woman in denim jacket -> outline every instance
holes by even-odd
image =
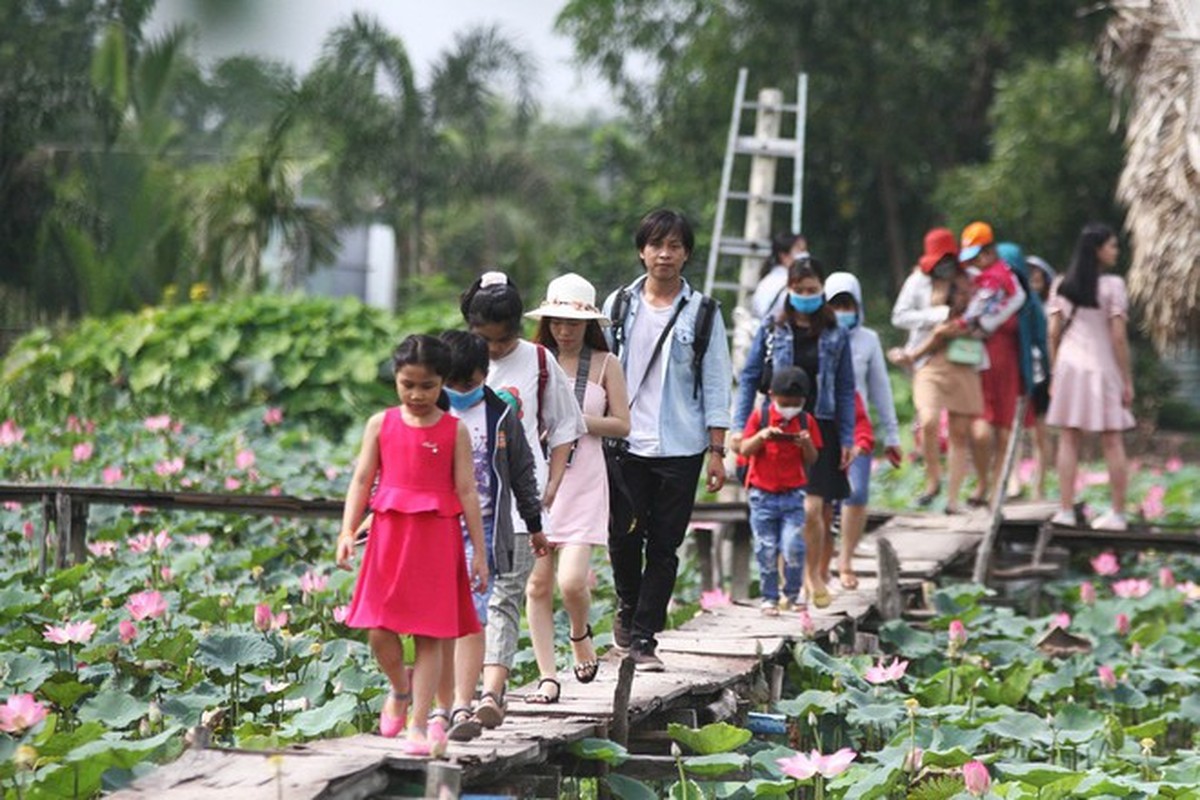
[[[832,601],[828,588],[830,558],[834,550],[829,525],[833,501],[845,498],[850,493],[846,471],[852,456],[855,420],[855,380],[848,333],[837,325],[835,314],[824,302],[822,278],[809,259],[794,262],[789,270],[787,301],[780,315],[764,319],[740,375],[732,430],[742,431],[761,387],[768,386],[775,367],[797,366],[805,370],[814,389],[805,409],[817,419],[824,444],[808,474],[805,532],[806,545],[805,590],[815,606],[822,609]]]

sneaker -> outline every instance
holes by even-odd
[[[779,607],[775,601],[765,599],[761,601],[760,607],[760,611],[763,616],[774,617],[779,616]]]
[[[613,621],[612,632],[614,643],[614,648],[622,652],[628,652],[632,646],[632,636],[624,621],[619,611],[614,617]]]
[[[647,672],[661,672],[665,670],[665,664],[656,654],[656,643],[652,640],[640,640],[630,651],[630,657],[634,660],[636,671]]]
[[[1050,524],[1057,527],[1076,528],[1076,516],[1073,509],[1060,509],[1054,514],[1050,520]]]
[[[1128,527],[1125,517],[1122,515],[1110,510],[1095,519],[1091,524],[1092,529],[1096,530],[1117,531],[1126,531]]]

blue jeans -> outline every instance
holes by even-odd
[[[479,592],[472,589],[472,599],[481,626],[486,627],[488,616],[488,603],[492,593],[496,570],[493,555],[493,541],[494,519],[492,515],[482,517],[485,548],[489,573],[488,587],[485,591]],[[464,521],[462,525],[462,533],[464,544],[466,560],[469,572],[474,550]]]
[[[805,553],[804,526],[806,519],[804,505],[806,493],[804,489],[796,489],[780,493],[774,493],[751,487],[749,493],[750,523],[754,539],[754,548],[760,571],[760,591],[764,600],[779,601],[778,557],[782,551],[784,558],[784,595],[795,600],[802,588]]]
[[[856,457],[851,463],[847,471],[850,487],[850,495],[842,501],[844,505],[855,506],[868,506],[872,461],[872,455],[867,452]]]

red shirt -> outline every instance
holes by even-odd
[[[861,394],[856,391],[855,395],[856,413],[856,419],[854,437],[854,444],[860,448],[861,453],[868,454],[873,453],[875,442],[873,435],[873,427]]]
[[[796,441],[784,439],[767,439],[760,450],[749,457],[748,486],[774,493],[786,492],[806,486],[807,480],[802,448]],[[747,420],[742,439],[747,439],[757,434],[762,427],[775,426],[789,434],[798,434],[801,430],[801,418],[807,419],[807,428],[815,448],[821,449],[822,441],[817,421],[812,414],[803,413],[786,422],[771,403],[769,407],[767,426],[760,424],[761,408],[756,408]]]

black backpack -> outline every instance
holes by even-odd
[[[694,291],[700,298],[700,305],[695,321],[692,365],[694,376],[693,398],[699,395],[702,373],[701,366],[710,342],[715,317],[719,310],[719,305],[716,300]],[[610,320],[612,328],[613,356],[619,356],[625,341],[624,321],[631,304],[632,294],[627,287],[622,287],[617,293],[610,311]]]

